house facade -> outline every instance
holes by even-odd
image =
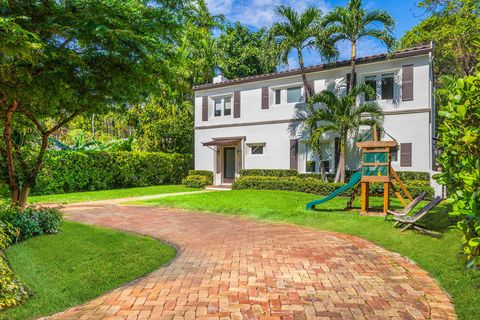
[[[230,184],[238,175],[241,169],[296,169],[300,172],[319,172],[320,166],[319,160],[309,146],[307,132],[304,126],[305,112],[304,95],[305,91],[299,69],[282,72],[230,80],[217,76],[212,83],[194,87],[195,95],[195,169],[214,171],[214,185]],[[387,135],[385,139],[395,139],[400,146],[392,153],[392,165],[396,171],[417,171],[432,172],[434,160],[432,137],[435,129],[434,116],[432,67],[433,59],[431,46],[423,46],[396,52],[390,55],[382,54],[358,59],[356,71],[357,83],[365,83],[373,87],[377,95],[363,98],[377,101],[385,113],[384,128]],[[309,86],[315,93],[328,89],[343,95],[349,84],[350,61],[342,61],[334,64],[308,67],[306,73]],[[338,138],[333,134],[325,134],[322,140],[322,160],[327,172],[334,173],[338,162]],[[356,136],[350,137],[347,155],[347,168],[353,170],[360,168],[360,154],[354,143],[366,133],[362,129]]]

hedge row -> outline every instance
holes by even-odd
[[[121,188],[138,187],[167,184],[179,184],[192,166],[192,157],[188,155],[147,152],[119,152],[97,151],[51,151],[46,154],[42,170],[33,189],[31,194],[45,194],[100,190]]]
[[[339,183],[326,183],[314,178],[301,178],[293,176],[285,177],[263,176],[245,176],[235,180],[232,186],[233,189],[246,189],[269,190],[279,190],[303,192],[321,195],[327,195],[343,185]],[[422,192],[426,190],[427,194],[426,199],[431,199],[435,192],[428,182],[415,180],[406,182],[406,188],[414,198]],[[383,188],[381,184],[372,183],[370,186],[372,192],[383,192]],[[354,189],[349,189],[343,193],[343,196],[350,196]],[[399,191],[400,190],[399,186],[394,183]]]
[[[204,170],[189,170],[188,172],[188,176],[184,179],[182,180],[182,184],[189,187],[196,188],[203,188],[209,185],[213,185],[213,173],[212,171]]]
[[[240,171],[240,177],[253,176],[262,176],[285,177],[292,177],[297,176],[303,178],[310,178],[321,179],[321,175],[314,173],[298,173],[297,170],[287,169],[245,169]],[[402,181],[406,181],[413,180],[430,181],[430,175],[428,172],[402,171],[397,171],[398,174]],[[347,181],[353,172],[354,171],[347,171],[346,173]],[[329,180],[333,180],[335,175],[329,174],[327,176]]]

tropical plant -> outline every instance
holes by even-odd
[[[167,75],[163,68],[175,42],[176,31],[180,29],[182,17],[185,12],[183,2],[162,0],[126,0],[122,1],[104,0],[39,1],[18,0],[0,2],[0,26],[2,33],[0,40],[0,112],[2,116],[1,128],[4,138],[0,146],[2,161],[7,167],[7,181],[10,188],[12,204],[25,207],[29,192],[41,168],[50,136],[82,113],[97,113],[106,110],[121,109],[128,105],[144,101],[150,91],[157,88],[159,80]],[[23,132],[28,140],[18,145],[14,139],[16,132]]]
[[[302,51],[314,49],[318,51],[325,60],[331,60],[337,56],[337,51],[330,40],[327,33],[319,26],[322,18],[322,13],[319,9],[311,7],[300,13],[289,7],[283,6],[277,6],[274,13],[283,20],[274,24],[269,31],[270,36],[273,40],[275,44],[274,50],[278,53],[278,59],[281,64],[288,65],[288,60],[293,51],[297,55],[301,73],[305,94],[305,101],[308,101],[311,94],[311,88],[309,88],[305,72],[305,65]]]
[[[463,257],[468,268],[480,268],[480,125],[480,63],[474,75],[466,76],[455,81],[449,90],[448,102],[445,106],[441,106],[439,112],[441,123],[438,128],[439,134],[438,148],[442,151],[437,160],[443,172],[433,177],[441,184],[446,186],[449,196],[449,201],[452,205],[452,215],[464,218],[457,224],[463,235],[462,239],[463,247]],[[480,41],[476,40],[478,44],[480,47]]]
[[[345,40],[351,42],[351,78],[350,82],[352,87],[356,86],[356,76],[355,71],[356,67],[357,47],[359,40],[365,37],[372,37],[377,39],[384,43],[390,51],[395,46],[395,40],[392,33],[396,23],[389,13],[383,10],[376,10],[368,11],[362,7],[362,0],[350,0],[346,7],[337,7],[325,16],[323,24],[332,35],[334,43]],[[382,26],[380,29],[378,25]]]
[[[373,94],[373,90],[369,85],[362,84],[354,87],[345,95],[340,96],[330,90],[325,90],[312,96],[307,106],[307,118],[305,123],[313,138],[318,141],[321,136],[326,133],[333,133],[338,135],[340,142],[340,158],[335,179],[335,182],[345,182],[346,150],[348,136],[353,134],[363,126],[371,126],[375,125],[380,128],[382,127],[384,114],[380,106],[375,102],[362,102],[357,105],[357,99],[359,96]]]

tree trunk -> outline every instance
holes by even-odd
[[[327,182],[328,180],[325,172],[325,168],[323,162],[323,158],[322,154],[321,149],[319,146],[316,151],[319,162],[320,176],[321,174],[322,180],[323,182]]]
[[[301,74],[304,87],[305,95],[305,102],[309,102],[308,101],[310,97],[310,89],[307,82],[306,75],[304,71],[304,63],[302,51],[297,49],[298,53],[299,64],[300,66]]]
[[[345,183],[346,173],[346,160],[347,138],[347,134],[345,131],[343,134],[343,141],[341,141],[341,151],[342,149],[340,156],[342,164],[340,177],[340,181],[341,183]]]
[[[4,126],[3,135],[5,146],[5,154],[7,165],[8,177],[9,189],[10,187],[11,204],[14,206],[18,205],[19,197],[19,187],[16,178],[14,163],[13,149],[12,128],[12,118],[18,106],[18,102],[14,100],[5,112],[4,119]]]
[[[350,85],[350,89],[355,87],[356,85],[356,42],[354,41],[352,41],[351,51],[351,68]]]

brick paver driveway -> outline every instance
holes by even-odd
[[[88,303],[55,315],[55,319],[281,319],[453,319],[455,315],[449,298],[427,274],[414,264],[399,256],[358,237],[282,224],[272,224],[226,216],[188,212],[153,207],[121,206],[103,203],[99,204],[76,204],[65,209],[70,219],[82,222],[149,235],[175,244],[178,248],[178,256],[172,263],[143,278],[126,285]]]

